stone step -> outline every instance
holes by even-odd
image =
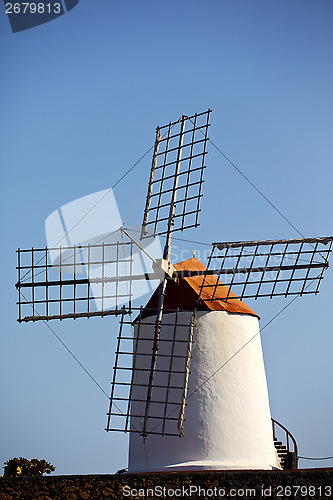
[[[277,441],[276,437],[274,440],[274,445],[280,462],[280,466],[283,470],[284,468],[288,453],[286,446],[281,442],[283,441]]]

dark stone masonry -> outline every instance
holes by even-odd
[[[105,475],[48,476],[39,478],[0,478],[0,500],[18,500],[22,499],[45,500],[88,500],[139,499],[160,498],[168,500],[182,498],[199,498],[205,500],[213,498],[221,499],[225,498],[286,499],[290,498],[307,500],[318,499],[333,499],[333,468],[303,469],[284,471],[233,471],[160,473]]]

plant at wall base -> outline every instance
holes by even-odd
[[[49,474],[55,470],[54,466],[45,460],[33,459],[29,460],[25,458],[21,457],[15,457],[3,463],[5,464],[4,471],[4,477],[25,477],[30,476],[40,477],[45,473]]]

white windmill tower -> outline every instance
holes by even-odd
[[[210,115],[209,111],[182,117],[176,122],[157,128],[156,138],[141,235],[132,235],[123,227],[121,232],[126,241],[109,240],[101,244],[67,248],[18,250],[19,321],[30,321],[112,315],[121,314],[113,376],[107,430],[130,432],[129,472],[207,469],[267,469],[283,467],[274,442],[258,320],[259,316],[244,303],[243,299],[318,293],[332,247],[333,237],[302,239],[214,243],[206,267],[194,258],[172,265],[170,259],[172,232],[198,226]],[[148,277],[132,273],[133,247],[151,259],[156,278],[160,277],[160,285],[145,307],[136,310],[131,303],[135,283]],[[150,241],[151,234],[165,236],[163,259],[158,262],[149,255],[145,241]],[[99,310],[93,310],[94,297],[90,292],[91,285],[99,286]],[[56,266],[52,266],[47,259],[50,251],[59,253]],[[78,270],[82,271],[82,261],[87,269],[86,276],[78,278]],[[34,313],[25,317],[21,311],[28,305]],[[127,293],[119,293],[125,282],[128,286]],[[64,276],[65,269],[73,274],[69,280]],[[51,286],[59,295],[48,296]],[[137,315],[134,321],[126,316],[133,312]],[[23,294],[23,288],[30,291],[29,299]],[[37,313],[36,308],[44,307],[44,314]],[[60,307],[56,315],[51,308]],[[98,263],[101,275],[95,271]],[[95,270],[92,277],[90,271],[93,265]],[[51,278],[51,272],[58,274]]]
[[[168,283],[164,302],[165,312],[160,337],[158,355],[160,359],[155,370],[153,397],[155,404],[151,403],[150,418],[152,435],[144,442],[138,433],[131,433],[129,453],[129,472],[141,472],[147,470],[147,460],[150,471],[213,469],[267,469],[278,466],[273,439],[267,387],[259,330],[258,316],[243,302],[236,299],[224,303],[221,299],[228,289],[221,287],[214,299],[197,304],[204,276],[193,276]],[[135,324],[135,336],[140,339],[154,337],[154,325],[152,321],[157,304],[156,291]],[[147,355],[151,347],[150,342],[139,340],[142,349],[137,349],[134,370],[134,382],[145,382],[146,376],[144,370],[148,368]],[[192,258],[175,266],[177,272],[192,270],[204,271],[205,267],[196,259]],[[253,341],[230,363],[223,370],[219,370],[233,354],[254,337]],[[131,414],[140,414],[140,402],[132,399]],[[143,402],[146,396],[146,387],[139,386],[137,394]],[[163,434],[173,429],[180,431],[181,439]],[[132,426],[140,428],[140,417],[131,417]],[[165,420],[159,424],[162,403]],[[177,428],[171,419],[177,416]],[[186,421],[184,416],[186,399]],[[168,312],[178,308],[178,312]]]

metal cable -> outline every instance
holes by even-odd
[[[54,247],[60,243],[83,219],[92,211],[127,175],[142,161],[142,159],[146,157],[150,151],[154,149],[154,144],[141,156],[142,157],[120,177],[111,188],[109,188],[105,194],[82,216],[55,244]],[[129,213],[125,221],[125,223],[136,204],[140,197],[144,189],[144,187],[133,207]],[[21,281],[32,271],[28,270],[23,276]],[[181,119],[181,118],[171,127],[171,131],[175,127],[176,123],[178,123]],[[36,264],[37,265],[44,259],[44,255]],[[167,132],[166,132],[161,136],[164,137]],[[146,184],[149,182],[149,178]]]
[[[174,240],[182,241],[184,242],[191,243],[199,245],[209,246],[210,247],[212,246],[211,243],[201,242],[196,241],[192,240],[190,240],[182,238],[173,237]]]
[[[184,242],[193,243],[199,245],[203,245],[211,247],[212,245],[213,244],[209,243],[197,241],[181,238],[173,237],[174,240],[182,241]],[[127,228],[127,231],[130,232],[136,232],[138,233],[142,231],[140,231],[132,228],[130,229]]]
[[[62,237],[55,245],[57,245],[80,223],[98,204],[117,186],[142,160],[142,159],[146,157],[150,151],[154,149],[154,145],[152,145],[141,157],[133,166],[129,168],[103,196],[84,214]],[[171,130],[181,119],[181,118],[172,126]],[[167,132],[166,132],[161,136],[163,137],[165,136]]]
[[[223,368],[238,354],[253,340],[268,326],[298,298],[300,297],[300,294],[298,294],[285,306],[269,321],[265,324],[261,330],[260,330],[250,339],[224,363],[209,377],[189,395],[187,399],[188,399],[195,393],[212,378]],[[317,278],[315,278],[309,285],[313,283]]]
[[[268,202],[271,206],[289,225],[303,238],[305,238],[305,237],[292,223],[260,190],[234,163],[230,160],[214,142],[209,139],[208,138],[209,141],[220,153],[236,170],[261,196]]]
[[[290,226],[303,238],[305,238],[301,232],[292,224],[288,218],[284,216],[280,210],[273,204],[247,176],[228,158],[223,152],[212,140],[208,138],[208,140],[220,153],[236,170],[261,196],[269,203],[272,207]],[[200,132],[204,135],[201,129]],[[192,119],[190,121],[193,123]]]
[[[130,215],[134,209],[139,200],[143,193],[149,181],[149,177],[147,181],[144,185],[140,193],[133,206],[129,212],[126,218],[123,222],[123,225],[125,225],[125,224],[128,219]]]
[[[333,459],[333,456],[327,457],[310,457],[298,456],[297,458],[301,459],[312,460],[326,460]]]
[[[112,187],[108,189],[106,193],[75,223],[55,244],[54,247],[55,247],[74,229],[90,212],[94,210],[94,209],[109,193],[125,178],[138,164],[154,147],[155,146],[151,146],[137,162],[124,173]],[[31,272],[30,270],[21,278],[23,279]],[[43,260],[44,256],[35,264],[37,265]]]
[[[214,142],[209,139],[208,138],[209,141],[220,153],[236,170],[258,193],[259,194],[266,200],[269,204],[287,223],[303,238],[305,238],[305,237],[292,223],[277,207],[273,204],[247,176],[230,160]],[[325,257],[319,252],[319,254],[322,258],[325,262],[326,261]],[[313,246],[312,243],[311,246]]]
[[[90,244],[91,246],[96,245],[100,242],[116,233],[119,229],[117,229],[105,235],[98,240],[97,240]],[[77,245],[77,252],[64,259],[62,259],[62,263],[64,263],[67,261],[72,259],[72,257],[79,255],[82,249],[80,245]],[[24,283],[30,279],[29,275],[25,280],[24,278],[28,275],[26,274],[32,273],[31,272],[30,268],[25,275],[21,278],[20,283]],[[45,271],[43,268],[42,270],[34,274],[34,277],[37,277],[39,275],[44,273]],[[45,260],[45,255],[43,255],[40,259],[35,265],[34,267],[36,267],[44,258]],[[45,251],[47,248],[49,247],[45,247]],[[84,262],[81,264],[85,264]],[[59,249],[61,248],[60,246]]]
[[[96,206],[118,185],[139,163],[154,147],[155,146],[151,146],[141,157],[137,162],[124,173],[112,187],[108,189],[106,193],[84,214],[73,226],[69,229],[55,245],[55,246],[59,244],[80,222],[92,211],[93,211]]]
[[[54,335],[57,339],[69,353],[79,365],[91,379],[104,394],[109,399],[108,395],[96,380],[84,366],[68,347],[56,333],[53,329],[46,321],[47,320],[43,320],[43,322],[47,327]],[[37,312],[36,309],[35,312]]]
[[[56,333],[52,327],[48,324],[46,320],[42,320],[43,322],[52,333],[74,359],[85,372],[98,387],[107,397],[109,399],[108,395],[96,380],[89,372],[73,353]],[[33,311],[39,316],[39,314],[37,310],[33,308],[34,307],[30,304],[29,304]],[[24,296],[23,292],[22,295],[28,303],[28,299]]]
[[[110,397],[96,380],[79,360],[67,346],[63,341],[57,334],[52,327],[48,324],[46,320],[42,320],[43,322],[67,351],[79,365],[95,384],[103,393],[110,401]],[[114,402],[113,403],[113,404],[120,413],[124,416],[126,416]],[[39,315],[38,311],[30,304],[31,307],[37,315]],[[130,422],[130,424],[136,432],[139,432],[134,425]],[[27,300],[27,299],[22,292],[22,296]]]
[[[247,182],[267,201],[270,205],[288,224],[303,238],[305,237],[292,223],[275,205],[271,202],[253,182],[234,164],[223,152],[212,140],[208,138],[208,140],[220,153]],[[325,262],[325,258],[319,253],[319,254]],[[204,135],[203,131],[200,129],[201,134]],[[192,124],[195,123],[191,120]]]

